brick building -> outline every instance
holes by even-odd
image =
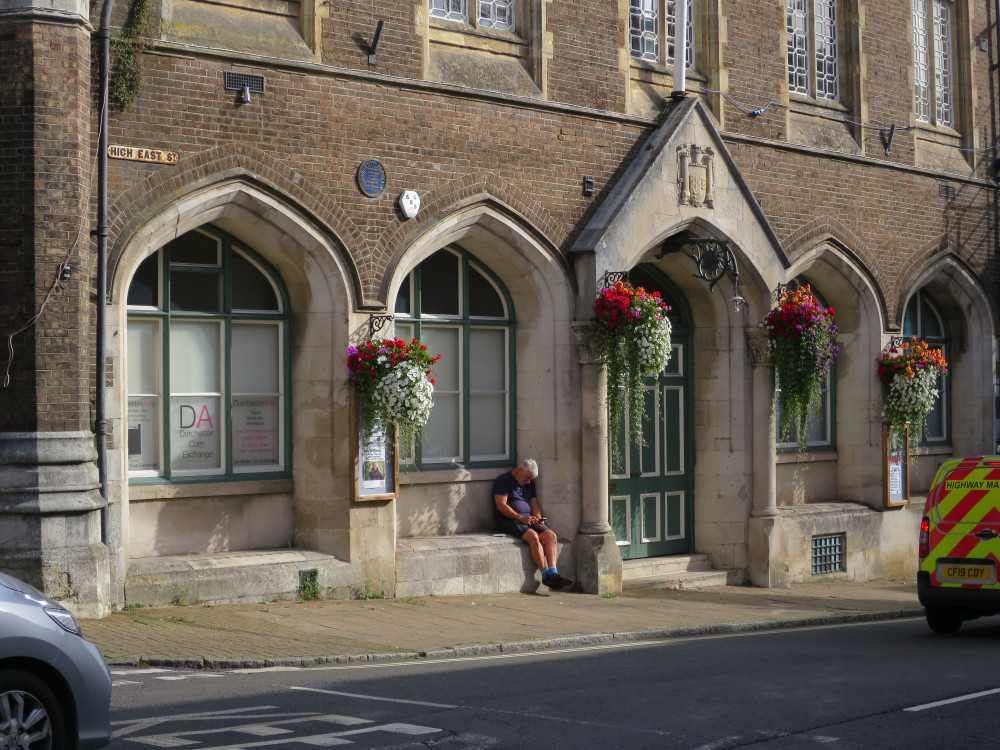
[[[117,0],[111,26],[149,13],[138,98],[126,107],[113,95],[109,117],[105,368],[98,368],[97,221],[101,108],[90,46],[103,9],[74,0],[0,0],[0,263],[0,329],[11,346],[0,391],[0,565],[87,615],[125,604],[293,596],[304,581],[335,597],[366,589],[402,596],[522,590],[535,582],[520,546],[489,535],[492,478],[526,455],[539,460],[542,503],[563,544],[560,566],[592,592],[620,590],[623,580],[702,560],[732,580],[779,587],[820,573],[860,580],[912,573],[921,492],[944,457],[995,451],[996,300],[996,6],[986,0],[688,0],[685,8],[671,0],[415,0],[402,4],[354,0],[168,1],[157,7]],[[417,449],[404,457],[396,499],[359,502],[346,350],[386,317],[442,354],[434,411]],[[664,293],[672,302],[675,352],[670,368],[648,384],[655,413],[645,448],[610,466],[604,366],[587,353],[586,326],[598,284],[616,270]],[[807,281],[836,312],[841,352],[803,455],[775,442],[774,373],[762,345],[760,322],[784,283]],[[884,509],[883,442],[875,359],[891,337],[906,334],[941,345],[952,366],[909,476],[912,506]],[[713,287],[695,275],[694,238],[732,249],[737,267]],[[398,201],[403,190],[417,193],[420,210],[409,219]],[[101,410],[107,415],[106,451],[94,434]],[[103,372],[105,408],[94,404],[98,372]]]

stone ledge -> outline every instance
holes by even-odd
[[[505,534],[477,533],[448,536],[405,538],[396,541],[396,597],[475,595],[510,593],[532,593],[540,587],[540,577],[526,544]],[[560,539],[558,564],[562,574],[572,577],[572,554],[569,544]]]
[[[273,549],[227,552],[205,555],[182,555],[133,559],[130,563],[125,583],[125,603],[153,606],[183,603],[196,604],[296,599],[299,594],[300,572],[317,570],[316,580],[324,596],[331,598],[348,598],[350,594],[350,564],[329,555],[303,549]]]

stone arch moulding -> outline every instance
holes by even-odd
[[[568,301],[575,293],[575,280],[564,257],[550,241],[518,212],[487,193],[476,193],[432,214],[399,241],[390,260],[379,291],[379,300],[384,306],[411,270],[424,259],[448,244],[455,243],[472,246],[467,248],[492,267],[498,262],[510,264],[512,271],[526,276],[539,272],[554,298],[557,288],[565,288]],[[493,258],[489,257],[490,247],[498,254]]]
[[[327,289],[324,295],[332,299],[338,296],[347,300],[357,296],[357,275],[345,260],[342,245],[292,206],[242,180],[232,178],[189,193],[146,219],[127,239],[123,237],[116,247],[113,261],[109,261],[111,300],[122,298],[140,261],[171,240],[197,227],[211,223],[227,231],[253,248],[285,274],[297,275],[303,272],[300,264],[288,262],[297,258],[310,257],[322,269]],[[332,281],[340,278],[340,292],[335,292]]]
[[[123,252],[153,228],[168,239],[170,222],[175,222],[174,237],[199,225],[216,220],[242,208],[245,216],[254,215],[281,231],[292,230],[289,236],[312,237],[307,246],[325,247],[348,282],[346,286],[354,300],[362,300],[360,274],[347,248],[365,248],[366,240],[350,218],[325,192],[272,156],[256,149],[227,145],[191,156],[183,171],[159,170],[120,194],[112,203],[111,248],[108,266],[108,287],[110,291]],[[240,232],[224,227],[239,238]],[[255,236],[240,237],[250,242]]]
[[[884,330],[888,317],[886,302],[883,292],[866,265],[861,262],[859,258],[834,236],[826,235],[814,237],[807,248],[800,250],[788,272],[788,281],[804,274],[809,275],[812,270],[818,267],[827,268],[841,280],[838,284],[836,278],[829,291],[826,282],[822,288],[823,294],[829,298],[831,292],[837,301],[833,306],[847,313],[851,312],[850,308],[843,307],[851,291],[862,300],[864,307],[874,309],[877,313],[877,320],[871,321],[879,326],[879,331]]]
[[[786,239],[784,244],[790,258],[797,262],[797,256],[811,250],[823,242],[828,242],[836,246],[840,252],[850,256],[858,266],[869,269],[878,267],[878,258],[864,243],[863,239],[836,217],[827,215],[816,217],[796,230]]]
[[[951,332],[960,348],[970,345],[972,338],[970,332],[974,321],[989,321],[990,334],[995,338],[1000,330],[996,300],[992,298],[980,278],[961,258],[949,251],[921,268],[916,269],[905,280],[896,303],[895,315],[892,321],[896,331],[902,330],[905,307],[911,296],[923,287],[928,286],[953,320],[961,322],[962,330]]]

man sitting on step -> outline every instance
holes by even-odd
[[[542,574],[542,583],[551,590],[558,591],[572,586],[573,581],[560,575],[556,568],[557,548],[557,535],[546,524],[538,504],[535,479],[538,475],[537,461],[529,458],[523,460],[518,467],[497,477],[493,485],[494,515],[498,530],[511,535],[526,542],[533,560]]]

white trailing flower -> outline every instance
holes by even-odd
[[[672,328],[669,320],[665,317],[645,317],[634,329],[637,346],[637,366],[644,375],[655,376],[668,365],[672,350],[671,336]]]
[[[430,414],[434,387],[426,373],[412,362],[402,362],[381,378],[373,396],[378,411],[384,421],[396,423],[403,434],[411,434],[423,427],[428,421]]]
[[[897,375],[886,389],[885,395],[886,409],[894,413],[911,415],[910,420],[916,421],[930,412],[934,405],[939,393],[937,386],[938,374],[937,369],[925,369],[917,372],[913,377],[903,379]]]

